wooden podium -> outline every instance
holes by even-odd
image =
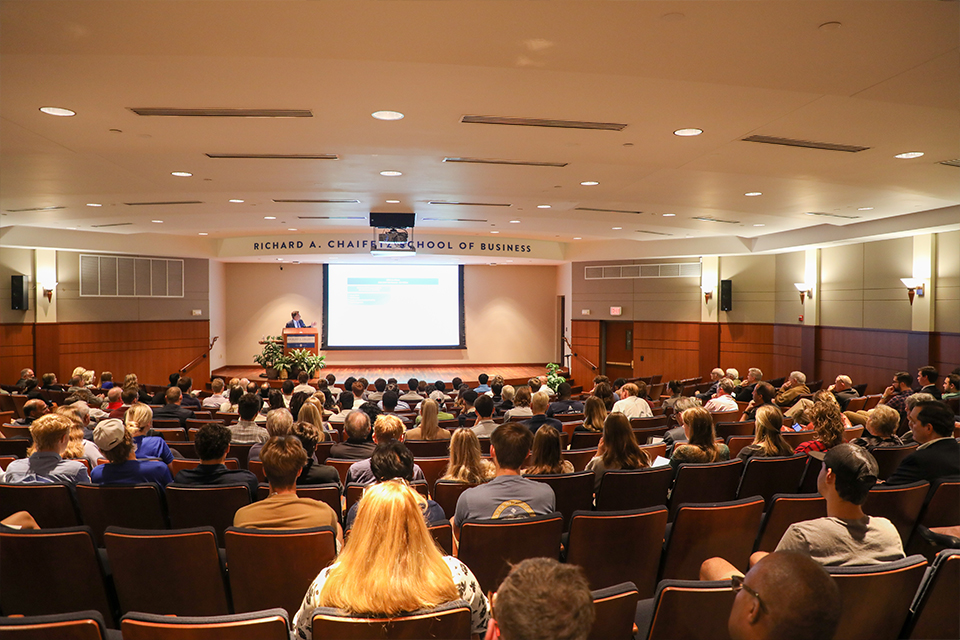
[[[318,331],[314,328],[285,328],[282,333],[283,339],[284,355],[295,349],[306,349],[315,355],[319,355],[319,350]]]

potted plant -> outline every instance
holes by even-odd
[[[285,355],[281,355],[275,362],[275,367],[281,380],[286,379],[292,375],[295,376],[298,371],[293,360],[289,354]]]
[[[547,384],[555,393],[560,384],[565,381],[564,375],[560,374],[561,366],[555,363],[550,363],[546,365],[547,375]]]
[[[291,363],[292,367],[298,371],[306,371],[311,378],[313,377],[315,372],[325,366],[324,362],[325,356],[312,354],[309,350],[303,349],[296,349],[289,352],[288,357]]]
[[[254,361],[258,364],[264,367],[268,379],[276,379],[279,377],[278,364],[283,358],[283,349],[282,345],[272,342],[266,342],[263,346],[261,353],[255,356]]]

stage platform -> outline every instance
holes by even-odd
[[[415,364],[382,366],[362,365],[330,365],[321,370],[318,375],[326,375],[331,372],[336,376],[338,385],[348,377],[365,377],[371,384],[378,378],[396,378],[401,386],[405,389],[406,381],[412,377],[432,383],[441,380],[448,384],[455,377],[459,377],[472,386],[478,386],[477,378],[482,373],[492,376],[498,374],[504,377],[507,383],[512,385],[525,384],[532,377],[546,374],[545,364],[466,365],[419,365]],[[263,368],[255,365],[247,366],[226,366],[212,372],[212,377],[222,377],[228,380],[235,377],[253,380],[265,380]],[[272,381],[279,387],[280,381]]]

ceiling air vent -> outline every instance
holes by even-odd
[[[313,117],[312,110],[290,109],[238,109],[224,108],[202,109],[166,108],[130,108],[131,111],[141,116],[190,117],[235,117],[258,118],[280,118]]]
[[[361,202],[356,199],[273,199],[272,202],[277,203],[296,203],[319,204],[358,204]]]
[[[738,221],[724,220],[706,216],[696,216],[692,218],[695,220],[711,222],[719,223],[734,224],[740,224],[740,222]]]
[[[548,162],[524,161],[497,159],[469,158],[465,157],[445,157],[442,162],[449,163],[462,163],[481,164],[540,167],[564,167],[569,164],[565,162]]]
[[[167,201],[163,202],[125,202],[124,205],[129,206],[157,206],[164,205],[166,206],[181,205],[202,204],[202,201]]]
[[[584,266],[584,279],[588,280],[601,279],[668,278],[679,277],[698,277],[702,274],[700,261],[687,263],[673,263],[626,265]]]
[[[207,157],[214,159],[271,159],[294,160],[339,160],[338,154],[244,154],[214,154],[206,153]]]
[[[573,210],[581,211],[600,212],[614,213],[631,214],[641,214],[643,211],[627,210],[618,210],[598,208],[581,207],[577,207]]]
[[[861,217],[854,215],[846,215],[830,213],[822,212],[806,212],[805,211],[806,215],[837,218],[846,219],[858,219]]]
[[[955,167],[960,167],[960,159],[952,159],[954,160],[948,160],[942,161],[938,164]]]
[[[786,146],[855,153],[869,149],[870,147],[810,141],[760,135],[753,135],[742,139],[743,141]]]
[[[656,235],[665,236],[671,236],[674,234],[663,232],[644,230],[636,230],[636,232],[641,233]]]
[[[10,213],[29,212],[48,211],[64,209],[66,207],[60,206],[50,206],[46,207],[40,207],[9,210],[5,210]]]
[[[109,227],[128,226],[134,224],[130,222],[124,223],[112,223],[96,225],[91,225],[92,228],[104,228]]]
[[[465,115],[459,120],[464,123],[541,127],[572,129],[604,130],[611,131],[621,131],[627,126],[626,124],[562,120],[550,119],[493,116]]]
[[[471,206],[507,207],[511,207],[513,204],[505,203],[491,203],[471,202],[449,201],[428,201],[428,204],[433,205],[448,205]]]

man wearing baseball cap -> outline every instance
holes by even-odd
[[[886,518],[868,516],[861,510],[870,490],[877,482],[878,465],[872,454],[865,449],[849,443],[842,443],[825,452],[809,451],[808,455],[823,461],[818,480],[818,491],[826,500],[826,517],[794,523],[786,530],[775,551],[791,551],[806,554],[824,566],[854,566],[878,564],[898,560],[905,557],[900,536],[894,525]],[[723,558],[710,558],[703,563],[700,574],[701,580],[720,580],[742,573]],[[750,557],[751,567],[768,554],[759,550]]]

